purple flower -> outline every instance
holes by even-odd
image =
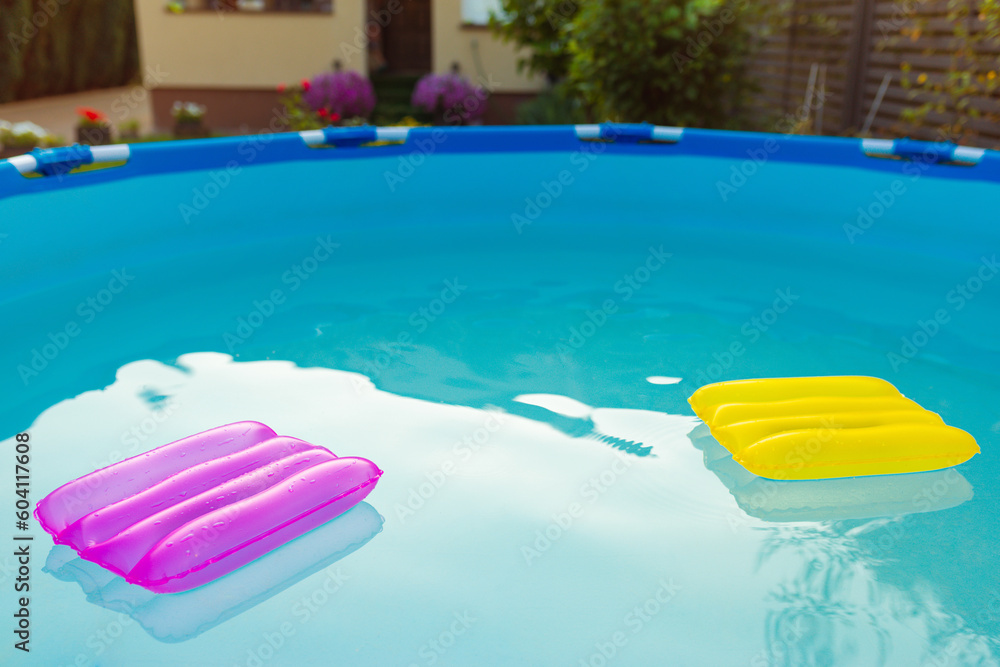
[[[367,118],[374,108],[376,100],[373,86],[367,78],[355,71],[338,71],[318,74],[309,83],[308,89],[304,91],[303,99],[306,104],[315,111],[326,109],[331,115],[335,114],[342,118],[360,117]]]
[[[421,78],[416,84],[411,101],[412,106],[430,113],[454,112],[465,122],[481,118],[486,110],[486,93],[484,89],[471,83],[463,76],[456,74],[428,74]]]

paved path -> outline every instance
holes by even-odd
[[[105,114],[115,128],[125,120],[138,119],[143,133],[150,131],[152,124],[152,115],[148,91],[142,85],[89,91],[79,93],[0,104],[0,119],[13,123],[27,121],[35,123],[70,143],[75,142],[75,129],[77,122],[76,108],[83,106],[92,107]]]

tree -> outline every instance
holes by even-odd
[[[559,82],[558,91],[582,102],[595,120],[644,121],[661,124],[733,127],[741,123],[740,112],[753,86],[746,65],[754,41],[747,26],[760,20],[762,10],[754,8],[749,0],[522,0],[502,0],[502,14],[491,19],[493,30],[504,38],[530,50],[518,63],[522,69],[548,75],[551,81]]]

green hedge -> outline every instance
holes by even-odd
[[[137,79],[139,68],[133,0],[0,0],[0,102],[123,85]]]

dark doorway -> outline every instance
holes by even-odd
[[[432,67],[431,40],[431,0],[398,0],[403,10],[393,16],[383,30],[382,44],[387,72],[396,73],[421,74],[430,72]],[[386,4],[375,0],[371,4],[377,6]]]

